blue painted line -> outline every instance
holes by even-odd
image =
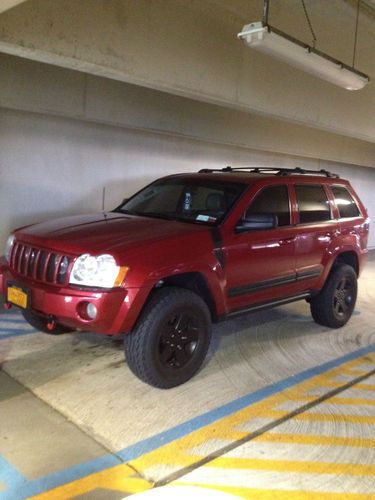
[[[260,401],[283,391],[309,379],[357,358],[375,351],[375,343],[369,346],[361,349],[299,373],[281,381],[258,390],[192,419],[166,431],[146,439],[124,449],[117,453],[124,461],[129,461],[182,437],[188,434]]]
[[[21,314],[13,313],[4,313],[0,315],[0,341],[8,338],[15,337],[37,333],[37,330],[28,324],[22,316]],[[25,325],[26,328],[19,328],[20,325]],[[15,327],[9,325],[13,325],[11,324],[18,325]]]
[[[17,315],[17,317],[12,317],[4,315],[0,315],[0,322],[11,323],[26,323],[25,319],[20,315]]]
[[[8,462],[4,456],[0,454],[0,480],[6,484],[10,484],[9,483],[14,481],[15,480],[18,482],[25,480],[25,477],[12,465]]]
[[[0,500],[25,499],[33,495],[47,491],[72,481],[80,479],[90,474],[101,471],[119,464],[133,460],[144,454],[170,443],[216,421],[289,388],[348,362],[375,351],[375,343],[371,345],[307,370],[299,373],[288,378],[244,396],[172,428],[121,450],[115,455],[110,454],[66,469],[27,483],[20,488],[9,490],[9,497],[0,492]]]
[[[7,489],[5,492],[0,492],[0,498],[6,498],[11,500],[12,497],[8,497],[9,487],[13,488],[23,488],[27,483],[27,479],[14,467],[6,460],[4,456],[0,454],[0,481],[4,484]],[[13,495],[13,499],[15,498]]]
[[[14,483],[11,474],[9,482],[12,486],[5,491],[0,493],[0,500],[22,500],[52,489],[56,487],[84,477],[97,472],[113,467],[122,463],[120,459],[114,455],[108,454],[95,459],[43,477],[38,479],[27,481],[21,476],[22,480],[14,475]]]
[[[38,333],[38,331],[34,329],[32,330],[27,330],[16,329],[12,330],[4,330],[4,332],[0,332],[0,341],[8,338],[21,336]]]

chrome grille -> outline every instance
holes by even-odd
[[[35,280],[52,284],[61,285],[65,284],[67,279],[69,267],[72,259],[68,256],[34,247],[35,246],[26,245],[16,241],[12,249],[10,261],[10,266],[11,270],[18,274]]]

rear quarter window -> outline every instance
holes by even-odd
[[[345,187],[341,186],[332,186],[332,190],[335,200],[336,205],[339,211],[340,218],[349,218],[356,217],[360,216],[360,212],[358,207],[355,201],[349,192]]]

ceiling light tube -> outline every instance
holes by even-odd
[[[282,60],[295,67],[329,82],[349,90],[359,90],[369,83],[369,76],[349,66],[342,62],[331,57],[267,24],[260,22],[255,22],[244,26],[241,32],[236,36],[244,41],[245,45],[249,47]]]

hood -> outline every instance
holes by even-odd
[[[183,236],[192,233],[207,231],[207,227],[198,225],[155,218],[134,216],[116,213],[96,214],[55,219],[23,228],[15,232],[16,238],[25,243],[46,248],[64,253],[78,254],[83,253],[111,253],[115,254],[125,248],[129,249],[161,240]]]

